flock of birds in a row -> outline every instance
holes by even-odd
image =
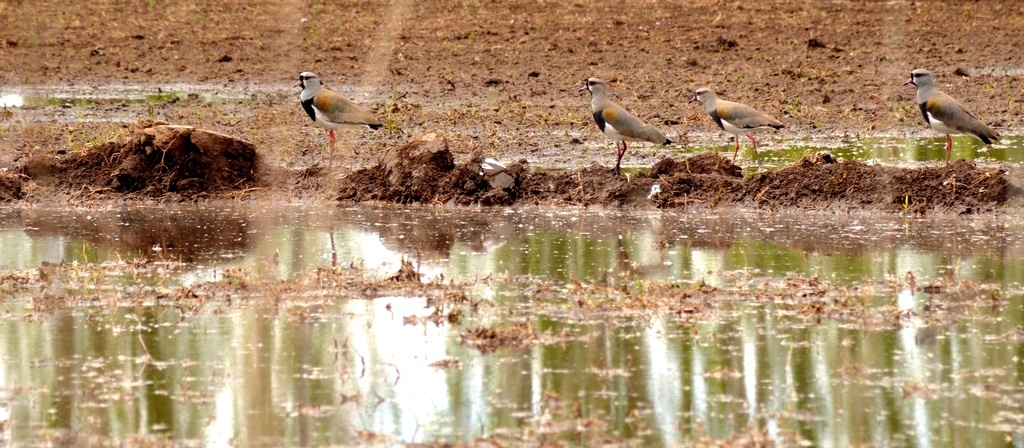
[[[911,84],[917,87],[917,101],[926,123],[933,129],[946,135],[946,163],[948,163],[952,145],[950,134],[960,133],[972,136],[988,144],[998,139],[999,134],[978,120],[971,112],[955,99],[934,87],[932,73],[924,69],[915,69],[904,85]],[[339,94],[323,87],[316,73],[302,72],[295,87],[302,87],[300,101],[305,111],[316,124],[328,130],[331,144],[328,165],[330,167],[336,140],[334,130],[343,128],[366,127],[377,130],[382,125],[373,114]],[[616,142],[617,156],[614,174],[619,176],[622,157],[626,151],[626,141],[648,142],[663,145],[672,143],[664,134],[633,115],[607,98],[605,81],[590,77],[578,91],[588,90],[592,96],[592,109],[594,120],[602,132]],[[696,90],[689,102],[699,101],[720,128],[735,136],[734,163],[739,149],[739,135],[746,135],[752,143],[755,155],[758,160],[757,143],[749,132],[764,129],[782,129],[784,125],[773,117],[743,104],[719,99],[714,91],[704,87]]]

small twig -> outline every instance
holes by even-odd
[[[755,196],[754,201],[756,202],[760,202],[764,200],[764,196],[769,189],[768,185],[756,195]]]

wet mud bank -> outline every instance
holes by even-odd
[[[644,173],[614,177],[610,168],[594,165],[566,171],[531,171],[525,159],[504,165],[478,151],[457,159],[445,137],[429,132],[386,150],[372,166],[357,169],[335,179],[317,164],[302,171],[262,168],[255,145],[225,134],[145,118],[128,128],[127,136],[100,143],[81,152],[35,154],[0,174],[0,202],[65,198],[70,202],[98,199],[148,199],[185,201],[219,197],[242,198],[257,190],[275,191],[286,199],[323,200],[334,194],[338,201],[452,205],[513,206],[517,205],[639,207],[712,209],[724,206],[755,209],[864,210],[919,214],[930,213],[974,214],[1003,210],[1010,196],[1020,189],[1013,187],[1006,169],[958,161],[951,164],[909,168],[835,160],[828,152],[806,156],[789,166],[744,177],[741,168],[717,153],[698,154],[682,159],[664,158]],[[329,195],[310,197],[311,191]]]
[[[972,214],[998,210],[1007,202],[1010,185],[1006,170],[1001,168],[979,168],[971,162],[959,161],[946,165],[910,168],[868,164],[855,161],[837,161],[827,153],[806,156],[793,165],[743,178],[741,168],[717,153],[698,154],[681,160],[666,158],[653,165],[648,173],[614,177],[611,169],[596,165],[563,172],[530,172],[526,161],[517,161],[497,171],[478,153],[457,164],[444,139],[430,136],[389,151],[378,164],[349,173],[339,181],[338,199],[342,201],[501,206],[523,204],[592,206],[648,206],[670,208],[736,206],[771,210],[786,208],[829,210],[871,209],[891,212]]]

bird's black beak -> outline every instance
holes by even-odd
[[[293,88],[296,87],[303,87],[304,89],[303,80],[300,78],[294,86],[293,84]]]
[[[579,92],[588,91],[589,89],[589,87],[587,83],[585,82],[583,86],[577,91]]]
[[[698,99],[696,95],[693,95],[689,101],[688,100],[688,104],[691,103],[698,101]]]
[[[914,82],[913,77],[912,77],[906,81],[903,85],[903,86],[910,85],[914,85],[916,88],[917,84]]]

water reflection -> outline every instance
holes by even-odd
[[[421,301],[383,298],[375,301],[351,301],[326,311],[328,318],[311,326],[262,310],[244,310],[229,316],[203,316],[161,330],[160,323],[176,316],[133,316],[134,310],[121,310],[93,326],[86,311],[32,327],[7,320],[0,327],[4,399],[14,404],[14,440],[25,440],[35,433],[59,434],[62,428],[125,437],[140,431],[215,444],[229,440],[274,444],[283,439],[298,445],[340,444],[357,440],[362,431],[372,431],[406,441],[457,440],[522,428],[545,415],[563,413],[578,406],[585,416],[608,422],[608,430],[624,437],[634,436],[633,410],[650,408],[650,437],[659,444],[680,444],[699,433],[724,439],[750,426],[766,428],[770,439],[782,443],[794,432],[816,445],[850,445],[894,442],[916,444],[998,443],[1003,433],[990,429],[965,427],[955,433],[937,428],[931,416],[951,411],[954,424],[991,422],[1000,400],[971,392],[976,382],[958,380],[950,373],[1000,369],[1008,359],[965,352],[967,346],[984,346],[982,333],[964,337],[967,343],[947,352],[920,346],[911,328],[851,337],[861,340],[844,349],[841,340],[851,335],[832,327],[781,330],[766,339],[749,332],[766,333],[766,322],[754,316],[748,321],[701,324],[693,337],[670,322],[640,329],[643,344],[634,344],[636,328],[586,325],[576,329],[591,336],[590,343],[560,344],[481,357],[454,341],[447,328],[402,325],[403,315],[424,309]],[[839,377],[843,364],[853,361],[869,372],[853,379]],[[462,369],[438,369],[430,364],[451,357],[462,361]],[[948,365],[951,371],[928,373],[927,364]],[[949,391],[931,398],[924,386]],[[124,331],[111,333],[102,327],[119,323]],[[960,358],[977,360],[973,366],[957,365]],[[744,330],[731,337],[735,325]]]
[[[286,279],[321,266],[357,263],[385,272],[394,271],[403,257],[414,261],[429,276],[473,278],[499,274],[610,282],[628,278],[688,280],[715,284],[722,274],[738,271],[760,275],[803,274],[850,285],[866,278],[896,277],[909,272],[933,277],[945,275],[1018,287],[1024,279],[1024,266],[1010,262],[1024,256],[1022,223],[1007,217],[949,218],[903,218],[895,216],[819,215],[810,220],[799,214],[688,213],[657,211],[567,211],[410,209],[362,207],[350,209],[304,206],[277,207],[181,205],[155,209],[136,207],[100,210],[54,210],[0,207],[0,266],[18,269],[33,267],[43,262],[98,262],[127,259],[180,261],[187,264],[191,281],[209,280],[228,267],[242,267]]]
[[[243,267],[286,279],[325,265],[361,262],[389,274],[401,257],[414,259],[432,275],[452,278],[536,276],[615,284],[638,278],[717,283],[798,273],[853,287],[912,274],[922,282],[952,274],[962,281],[996,282],[1010,292],[1001,308],[968,308],[909,289],[869,296],[870,306],[891,307],[894,326],[861,328],[854,322],[812,324],[757,301],[694,322],[669,314],[643,319],[580,319],[543,315],[525,316],[542,334],[574,337],[485,355],[460,342],[462,327],[422,320],[433,311],[422,297],[387,297],[274,307],[229,308],[224,314],[184,315],[174,307],[68,308],[36,323],[20,320],[31,305],[5,297],[0,324],[0,406],[10,406],[8,440],[78,440],[98,433],[122,440],[147,433],[208,445],[310,445],[407,442],[456,441],[495,436],[510,440],[559,440],[586,445],[601,442],[572,428],[585,424],[603,425],[602,434],[657,445],[689,444],[702,437],[724,440],[753,430],[779,445],[803,441],[819,446],[1002,444],[1021,433],[1019,397],[1024,395],[1021,347],[1001,337],[1023,323],[1024,303],[1020,295],[1022,233],[1017,221],[998,217],[905,219],[899,217],[720,213],[698,215],[664,212],[355,208],[294,206],[188,205],[153,210],[130,207],[101,210],[0,209],[0,264],[17,269],[32,268],[45,261],[86,263],[123,258],[182,260],[184,267],[167,280],[185,283],[214,277],[228,267]],[[928,307],[944,307],[973,316],[964,323],[942,325],[919,318]],[[498,280],[488,292],[497,304],[522,299]]]

